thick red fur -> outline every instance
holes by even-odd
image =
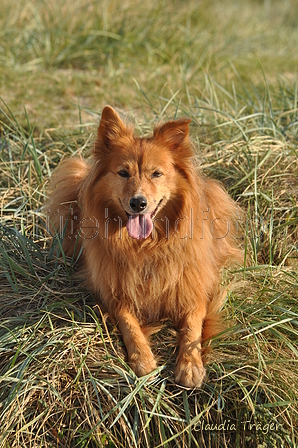
[[[189,137],[189,119],[184,119],[168,122],[155,128],[153,137],[141,138],[134,136],[133,129],[125,124],[111,107],[106,106],[103,111],[91,160],[70,157],[59,165],[51,181],[47,206],[52,230],[64,233],[63,246],[66,255],[73,256],[73,252],[83,250],[79,269],[87,287],[94,293],[102,307],[118,325],[127,349],[129,363],[138,376],[148,374],[156,368],[156,362],[148,342],[149,326],[170,319],[179,332],[179,345],[175,373],[176,382],[188,387],[200,386],[205,376],[205,369],[203,365],[201,343],[218,332],[220,323],[219,311],[223,304],[223,295],[220,287],[221,269],[234,261],[241,260],[242,254],[235,241],[240,213],[238,208],[219,183],[203,176],[192,162],[194,155]]]

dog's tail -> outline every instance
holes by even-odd
[[[51,235],[60,238],[65,255],[72,256],[76,248],[76,254],[80,250],[79,227],[81,213],[81,209],[78,200],[79,192],[84,179],[89,170],[88,164],[81,158],[70,158],[61,162],[52,176],[48,190],[48,199],[45,204],[44,211],[46,215],[47,229]]]

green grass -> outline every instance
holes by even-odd
[[[297,244],[298,152],[297,24],[298,7],[294,2],[264,1],[153,1],[148,4],[137,0],[83,1],[2,0],[0,7],[0,83],[2,100],[0,114],[0,295],[0,447],[11,447],[231,447],[296,447],[298,420],[298,304]],[[45,198],[48,179],[61,159],[76,153],[88,154],[92,147],[101,109],[108,102],[119,109],[135,126],[138,133],[147,134],[160,119],[187,116],[192,117],[191,134],[197,148],[198,159],[205,173],[220,180],[247,213],[238,234],[242,237],[246,258],[245,266],[224,273],[223,283],[231,288],[225,306],[228,327],[225,333],[213,341],[214,350],[209,356],[208,379],[200,391],[187,391],[174,384],[175,336],[170,328],[153,337],[153,348],[160,361],[155,377],[136,378],[125,362],[125,350],[118,330],[105,321],[90,294],[82,289],[73,275],[74,268],[70,260],[57,259],[47,234],[41,208]]]

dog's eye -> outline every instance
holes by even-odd
[[[159,171],[155,171],[154,173],[153,171],[152,178],[157,178],[162,176],[163,174],[163,173]]]
[[[119,176],[124,178],[128,178],[130,177],[129,173],[125,170],[120,170],[118,173]]]

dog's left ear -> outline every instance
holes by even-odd
[[[173,121],[170,121],[162,125],[155,128],[154,131],[154,138],[159,140],[159,139],[163,141],[165,145],[170,146],[173,150],[177,148],[187,141],[188,141],[189,131],[189,124],[191,121],[191,119],[185,119],[181,119]]]

